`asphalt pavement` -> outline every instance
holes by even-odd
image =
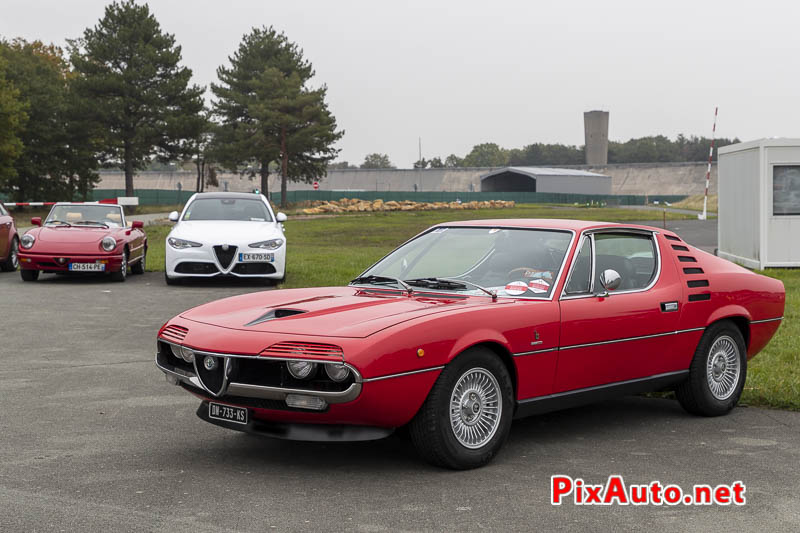
[[[101,277],[68,278],[45,275],[36,283],[23,283],[16,272],[0,276],[0,531],[404,531],[543,530],[608,531],[612,530],[717,531],[721,529],[787,531],[800,529],[797,488],[800,477],[800,413],[739,407],[723,418],[692,417],[671,400],[633,397],[516,421],[506,446],[490,466],[458,473],[432,467],[418,460],[409,441],[400,433],[381,441],[347,444],[296,443],[248,436],[209,425],[194,415],[200,401],[167,382],[153,364],[156,331],[166,320],[188,307],[226,296],[262,290],[261,285],[217,282],[166,287],[162,274],[149,273],[118,284]],[[672,482],[686,489],[694,484],[745,483],[746,506],[670,507],[549,505],[551,474],[581,477],[588,483],[602,483],[612,474],[624,475],[626,483]],[[702,238],[703,232],[689,224],[680,233]]]

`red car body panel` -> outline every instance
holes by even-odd
[[[13,241],[17,236],[17,230],[14,219],[10,215],[4,213],[4,209],[0,208],[0,262],[6,261],[11,250],[11,245]]]
[[[76,227],[57,226],[35,227],[27,232],[36,238],[33,247],[27,250],[19,248],[20,268],[54,272],[68,272],[70,262],[81,262],[85,263],[106,262],[106,272],[118,271],[122,262],[122,251],[127,247],[129,251],[128,264],[134,263],[142,258],[146,248],[146,235],[140,228],[109,228],[86,226]],[[107,236],[112,236],[117,242],[117,246],[112,252],[105,252],[99,244]]]
[[[489,226],[566,229],[574,232],[561,277],[557,278],[552,299],[544,300],[468,296],[417,289],[410,295],[395,289],[352,287],[306,288],[255,293],[212,302],[187,311],[169,321],[158,333],[161,340],[166,326],[178,326],[187,330],[181,344],[200,351],[257,356],[276,343],[290,341],[331,344],[341,347],[343,360],[357,370],[364,381],[359,397],[350,402],[330,405],[325,412],[303,412],[261,408],[252,409],[254,419],[276,422],[361,425],[392,428],[408,423],[423,403],[443,367],[469,347],[483,344],[496,352],[510,368],[518,402],[550,398],[577,391],[686,372],[705,328],[718,320],[733,319],[743,330],[749,358],[762,350],[778,328],[783,314],[785,295],[783,284],[691,247],[670,231],[643,226],[562,220],[489,220],[441,224],[445,226]],[[640,292],[571,298],[560,297],[582,233],[602,228],[643,230],[655,233],[661,265],[651,287]],[[246,325],[275,308],[303,312],[252,326]],[[677,303],[677,309],[665,312],[662,303]],[[199,397],[224,402],[200,391],[194,391]]]

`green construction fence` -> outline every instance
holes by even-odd
[[[684,199],[687,195],[595,195],[535,192],[492,192],[410,191],[370,191],[296,190],[287,192],[287,203],[297,203],[317,200],[330,201],[346,198],[356,198],[364,200],[404,201],[409,200],[420,202],[436,202],[504,200],[518,203],[595,204],[605,204],[610,206],[625,205],[644,205],[648,202],[673,203]],[[137,189],[134,195],[139,197],[139,205],[164,205],[183,204],[193,195],[193,191],[146,189]],[[126,196],[124,189],[94,189],[90,199],[95,201],[122,196]],[[269,195],[272,203],[276,205],[280,203],[280,192],[273,192]],[[7,197],[0,193],[0,201],[8,201]]]

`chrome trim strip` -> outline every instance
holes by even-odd
[[[750,322],[751,324],[755,324],[766,323],[776,321],[781,321],[785,318],[783,316],[781,317],[768,319],[756,320]]]
[[[561,392],[543,396],[533,397],[518,400],[518,403],[532,403],[543,400],[553,399],[596,390],[600,390],[612,387],[640,382],[644,382],[661,378],[670,377],[688,374],[690,370],[682,370],[678,371],[669,372],[628,380],[614,382],[588,387]]]
[[[364,384],[365,383],[377,381],[399,377],[427,372],[440,370],[444,369],[444,365],[440,366],[434,367],[424,369],[381,376],[370,378],[363,379]]]
[[[596,342],[564,346],[560,347],[559,350],[564,350],[580,348],[594,346],[612,344],[661,337],[696,331],[704,330],[706,328],[695,328],[647,335],[609,340]]]
[[[543,349],[524,352],[514,353],[512,355],[513,357],[517,357],[537,354],[557,351],[559,350],[558,346],[553,348]]]
[[[337,392],[307,390],[305,389],[293,389],[253,385],[234,382],[230,382],[227,389],[228,393],[233,395],[254,398],[277,400],[284,400],[288,394],[308,395],[315,396],[322,398],[331,404],[344,403],[351,401],[357,398],[361,391],[361,383],[354,382],[345,391]]]

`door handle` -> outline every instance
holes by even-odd
[[[661,302],[660,307],[662,312],[671,312],[678,311],[679,307],[679,303],[676,301],[672,301],[670,302]]]

